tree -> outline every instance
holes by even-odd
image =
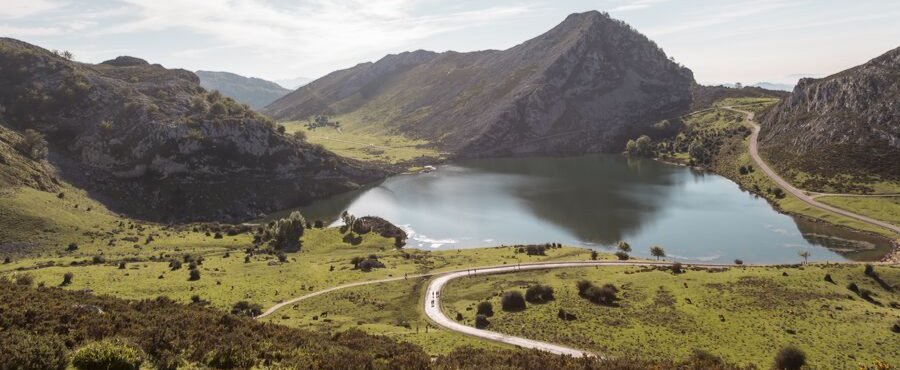
[[[43,134],[31,129],[27,129],[23,134],[23,140],[16,145],[17,150],[33,160],[43,160],[47,158],[48,152],[48,144]]]
[[[666,257],[665,251],[662,247],[655,245],[650,248],[651,255],[657,258],[658,261],[661,257]]]
[[[544,303],[549,301],[554,300],[554,292],[552,287],[544,285],[538,284],[529,287],[526,289],[525,298],[528,302],[537,303]]]
[[[526,307],[525,301],[523,295],[518,291],[508,291],[503,294],[501,298],[501,306],[504,311],[520,311],[525,309]]]
[[[257,304],[252,304],[246,301],[238,301],[232,308],[231,313],[236,315],[252,317],[259,316],[262,312],[262,307]]]
[[[305,221],[303,217],[298,211],[293,211],[288,218],[280,219],[272,224],[266,232],[266,239],[271,241],[275,249],[290,252],[295,252],[300,250],[300,239],[304,232]]]
[[[653,148],[652,141],[649,136],[645,135],[641,135],[638,139],[634,140],[629,140],[626,145],[626,152],[630,155],[646,157],[649,157],[653,155]]]
[[[475,327],[479,329],[485,328],[489,325],[489,321],[485,315],[476,315],[475,323]]]
[[[189,272],[189,281],[196,281],[200,279],[200,271],[196,269],[191,269]]]
[[[491,303],[486,301],[483,301],[478,304],[476,308],[476,313],[480,315],[483,315],[488,317],[493,316],[494,312],[493,313],[493,308]]]
[[[596,250],[592,250],[591,253],[591,260],[597,260],[599,255],[599,254]]]
[[[593,287],[593,283],[587,280],[581,280],[577,282],[576,283],[576,287],[578,291],[579,295],[585,295],[588,290],[592,287]]]
[[[808,263],[808,258],[810,257],[811,253],[807,250],[803,250],[798,252],[798,255],[804,259],[804,263]]]
[[[806,356],[804,352],[796,347],[792,346],[782,347],[777,354],[775,358],[774,368],[780,370],[799,370],[806,364]]]
[[[624,252],[620,251],[617,251],[615,254],[619,260],[627,260],[630,258],[628,254]]]
[[[61,285],[64,286],[70,285],[71,284],[74,277],[74,274],[70,272],[66,272],[63,277],[63,281]]]
[[[630,244],[624,241],[619,241],[617,245],[618,249],[623,252],[628,253],[632,252],[632,248],[631,248]]]

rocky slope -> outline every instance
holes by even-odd
[[[669,59],[657,45],[625,24],[597,11],[572,15],[547,33],[507,50],[492,50],[470,53],[417,51],[388,56],[374,63],[366,63],[328,75],[278,100],[263,110],[278,120],[302,120],[315,115],[344,116],[369,130],[378,130],[428,140],[440,148],[463,157],[527,154],[562,154],[621,150],[628,138],[657,121],[687,113],[691,100],[692,73]]]
[[[62,178],[89,190],[113,209],[136,217],[160,220],[237,220],[255,217],[259,213],[298,205],[311,199],[354,188],[379,176],[378,172],[342,158],[294,137],[284,135],[272,121],[217,93],[208,93],[200,86],[197,76],[188,71],[167,69],[136,58],[124,57],[94,65],[69,61],[46,50],[20,41],[3,38],[0,42],[0,119],[21,133],[30,128],[45,134],[50,144],[50,161],[59,168]]]
[[[883,180],[900,180],[900,47],[864,64],[821,79],[802,79],[790,95],[782,100],[761,119],[760,149],[772,162],[786,170],[796,169],[807,173],[829,177],[840,175],[877,178]]]
[[[208,91],[216,90],[220,92],[224,95],[249,106],[253,109],[258,109],[264,107],[279,98],[291,91],[273,82],[257,78],[247,77],[227,72],[198,71],[194,73],[199,77],[201,86]]]

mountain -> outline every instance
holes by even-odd
[[[829,177],[840,175],[875,176],[883,180],[900,180],[900,103],[900,47],[886,53],[864,64],[821,79],[802,78],[791,94],[783,99],[761,119],[760,150],[771,160],[786,169],[794,169],[817,175]]]
[[[136,217],[155,220],[240,220],[256,217],[259,213],[296,206],[315,198],[351,189],[381,176],[379,171],[339,157],[297,137],[287,135],[271,120],[216,92],[207,93],[194,73],[183,70],[170,70],[134,57],[120,57],[97,65],[73,62],[44,49],[14,39],[0,38],[0,122],[17,131],[15,135],[4,133],[2,142],[20,142],[19,134],[33,130],[44,135],[49,143],[50,163],[57,168],[63,179],[86,189],[112,209]],[[6,172],[12,178],[17,173],[40,173],[40,168],[24,163]]]
[[[657,45],[622,22],[612,19],[608,15],[593,11],[569,16],[560,24],[546,33],[507,50],[491,50],[467,53],[416,51],[387,56],[374,63],[365,63],[327,75],[289,94],[266,107],[262,112],[279,120],[303,120],[316,115],[334,115],[344,126],[428,140],[434,145],[459,157],[535,154],[567,154],[622,150],[627,139],[658,121],[687,113],[691,102],[690,88],[694,83],[691,71],[671,61]]]
[[[795,85],[779,83],[760,82],[752,85],[752,86],[762,88],[768,90],[785,91],[789,92],[792,91]]]
[[[313,79],[304,77],[297,77],[297,78],[281,80],[274,81],[281,86],[290,90],[294,90],[307,84],[313,81]]]
[[[290,92],[290,90],[284,88],[273,82],[251,77],[246,77],[227,72],[198,71],[194,73],[199,77],[201,86],[208,91],[217,90],[226,96],[232,98],[237,101],[248,105],[255,110],[264,107],[279,98]]]

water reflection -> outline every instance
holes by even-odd
[[[620,240],[629,240],[638,255],[646,255],[650,244],[661,244],[669,255],[685,260],[729,262],[737,257],[749,262],[799,262],[798,249],[810,249],[814,260],[877,259],[890,247],[882,239],[792,218],[778,213],[765,201],[740,190],[736,184],[722,177],[650,161],[613,156],[599,155],[573,158],[513,158],[470,161],[441,166],[438,171],[426,174],[396,176],[370,188],[320,201],[302,209],[308,219],[334,220],[345,208],[357,215],[378,215],[406,228],[413,235],[408,246],[424,248],[460,248],[504,244],[556,242],[599,248],[608,247]]]

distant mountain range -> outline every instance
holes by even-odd
[[[795,85],[780,83],[759,82],[755,84],[749,85],[742,85],[745,87],[755,87],[764,89],[768,90],[781,91],[792,91]],[[735,88],[737,85],[735,83],[727,83],[723,84],[718,85],[720,86]]]
[[[290,90],[294,90],[309,83],[313,81],[313,79],[304,77],[299,77],[292,79],[276,80],[275,82],[281,86]]]
[[[8,38],[0,38],[0,163],[0,182],[14,186],[23,185],[45,190],[52,189],[57,181],[39,155],[25,156],[31,149],[22,150],[22,133],[30,129],[45,134],[50,146],[50,161],[64,179],[99,196],[112,209],[138,218],[171,221],[204,220],[237,221],[256,217],[261,213],[297,206],[312,199],[350,190],[383,176],[379,170],[345,159],[292,135],[285,135],[273,121],[218,93],[207,93],[194,73],[184,70],[172,70],[132,57],[121,57],[98,64],[78,63],[36,46]]]
[[[886,53],[862,65],[820,79],[802,78],[791,95],[783,99],[761,119],[760,148],[772,161],[782,167],[828,177],[847,174],[884,180],[900,180],[900,90],[900,47]],[[803,187],[817,188],[815,183]]]
[[[216,90],[220,91],[225,96],[230,97],[241,103],[247,104],[254,109],[259,109],[267,105],[291,91],[273,82],[257,78],[247,77],[228,72],[198,71],[194,73],[199,77],[201,86],[209,91]]]
[[[597,11],[572,15],[546,33],[507,50],[491,50],[467,53],[418,51],[389,55],[374,63],[365,63],[327,75],[277,100],[262,111],[278,120],[303,120],[316,115],[335,115],[347,127],[360,127],[429,140],[438,147],[460,157],[536,154],[571,154],[622,150],[627,139],[658,121],[688,113],[691,103],[692,72],[674,62],[653,42],[624,23]]]

